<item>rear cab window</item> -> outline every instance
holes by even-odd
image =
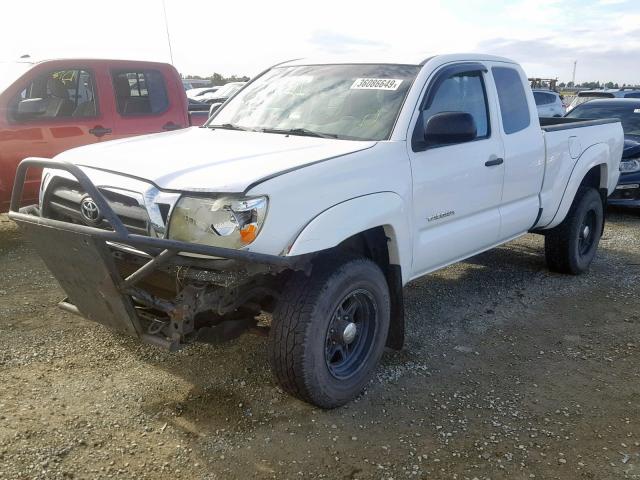
[[[118,113],[123,116],[158,115],[164,113],[169,107],[168,96],[163,74],[157,70],[150,69],[133,71],[129,70],[117,70],[112,72],[112,79]]]
[[[521,77],[516,69],[507,67],[493,67],[492,72],[497,90],[500,108],[503,127],[505,134],[512,134],[525,129],[530,125],[531,119],[528,102]]]
[[[9,119],[14,122],[28,123],[43,120],[71,118],[92,118],[98,115],[96,96],[95,82],[93,74],[87,70],[79,69],[69,69],[49,72],[38,76],[22,89],[18,95],[11,100],[9,107]]]

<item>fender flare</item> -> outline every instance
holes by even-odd
[[[551,222],[543,227],[543,229],[550,229],[560,224],[565,218],[569,211],[581,184],[589,171],[593,168],[599,166],[600,168],[600,178],[599,189],[606,189],[609,193],[616,185],[609,185],[609,174],[608,170],[611,151],[608,144],[598,143],[587,148],[581,155],[575,164],[573,168],[559,206]]]
[[[304,227],[294,240],[288,254],[292,256],[315,253],[335,247],[345,240],[357,234],[376,227],[383,227],[388,240],[389,259],[390,263],[401,267],[403,284],[409,280],[412,261],[412,249],[411,234],[408,210],[402,197],[393,192],[379,192],[353,198],[332,206],[319,214]]]

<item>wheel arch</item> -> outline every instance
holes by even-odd
[[[402,270],[403,284],[408,281],[412,259],[412,247],[408,211],[402,198],[394,192],[379,192],[354,198],[335,205],[325,210],[308,222],[293,241],[287,255],[292,256],[319,253],[336,247],[355,237],[372,238],[370,232],[376,229],[383,231],[386,237],[386,246],[390,264],[399,266]]]
[[[609,169],[608,162],[611,152],[607,144],[596,144],[585,150],[576,163],[574,167],[557,211],[553,219],[544,229],[549,229],[558,225],[565,219],[578,192],[581,187],[592,187],[598,190],[603,201],[603,208],[606,204],[606,199],[611,188],[609,180]]]
[[[402,289],[410,274],[411,256],[412,246],[410,240],[409,224],[403,202],[400,196],[392,192],[382,192],[360,197],[338,204],[323,212],[311,221],[296,238],[288,255],[316,254],[322,255],[340,252],[351,253],[369,258],[379,266],[386,277],[391,298],[391,318],[387,342],[390,348],[401,349],[404,342],[404,305]]]

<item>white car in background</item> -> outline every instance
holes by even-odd
[[[539,117],[562,117],[566,112],[566,108],[559,93],[551,90],[539,90],[534,89],[533,92],[536,105]]]
[[[230,82],[218,88],[216,91],[203,93],[196,98],[203,103],[212,104],[221,104],[240,90],[247,82]]]
[[[610,89],[588,90],[580,91],[573,99],[571,103],[567,108],[567,113],[579,105],[594,99],[621,98],[640,98],[640,89],[631,87],[624,87],[622,88]]]

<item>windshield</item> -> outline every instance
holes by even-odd
[[[615,106],[607,105],[600,105],[591,103],[587,103],[571,111],[566,117],[581,119],[596,119],[615,118],[620,120],[625,134],[630,135],[640,135],[640,105],[636,102],[632,102],[630,106],[624,105],[619,105]]]
[[[3,91],[15,81],[24,73],[33,66],[31,63],[23,62],[0,62],[0,92]]]
[[[413,80],[419,70],[419,66],[393,65],[317,65],[313,66],[278,67],[274,68],[247,86],[213,117],[208,126],[213,127],[217,125],[277,133],[304,134],[354,140],[387,140],[390,135],[400,109]]]

